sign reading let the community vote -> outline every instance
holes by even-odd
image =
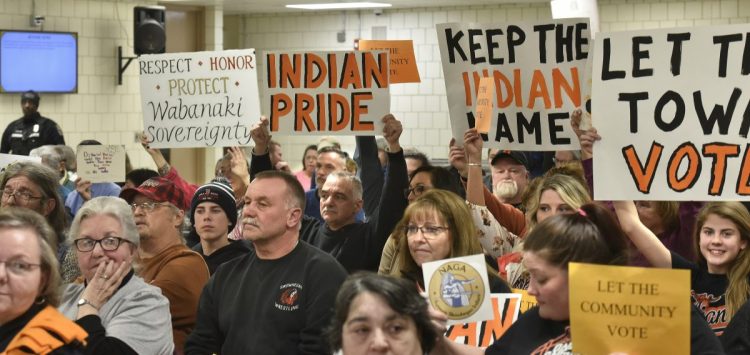
[[[285,135],[373,135],[382,132],[381,118],[390,112],[389,77],[388,53],[383,51],[338,51],[334,52],[265,52],[261,80],[263,113],[270,119],[270,133]]]
[[[583,72],[588,52],[589,38],[588,20],[559,20],[542,23],[522,24],[441,24],[437,26],[437,31],[450,114],[453,136],[460,140],[466,130],[476,124],[477,94],[481,77],[491,77],[495,83],[492,119],[489,131],[483,138],[488,142],[487,146],[526,150],[578,149],[578,142],[569,124],[570,112],[582,104]]]
[[[250,125],[260,118],[257,77],[257,66],[253,49],[242,50],[146,55],[139,57],[140,80],[145,135],[152,141],[151,146],[156,148],[175,147],[242,146],[250,144]]]
[[[592,111],[593,123],[603,139],[594,146],[594,159],[595,199],[616,200],[748,200],[750,195],[750,156],[747,136],[750,129],[750,34],[750,24],[699,28],[683,28],[601,34],[597,40],[594,59]]]
[[[614,353],[637,354],[688,354],[690,350],[690,314],[691,310],[690,297],[690,271],[681,270],[596,265],[576,263],[569,263],[569,296],[571,329],[573,352],[581,354],[609,354]]]

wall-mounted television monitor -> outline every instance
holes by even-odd
[[[7,92],[12,93],[32,90],[44,93],[76,93],[78,88],[78,52],[77,33],[67,32],[30,32],[6,30],[0,30],[0,92]]]

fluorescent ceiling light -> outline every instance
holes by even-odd
[[[392,5],[388,3],[360,2],[345,2],[341,3],[330,3],[308,4],[289,4],[285,6],[288,8],[315,10],[347,9],[374,8],[380,8],[391,7]]]

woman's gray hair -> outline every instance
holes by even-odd
[[[71,244],[80,236],[80,223],[86,218],[98,215],[105,215],[110,216],[118,220],[122,228],[122,238],[133,244],[133,246],[138,247],[140,239],[134,220],[133,212],[130,205],[122,199],[118,197],[108,196],[95,197],[82,205],[71,224],[69,243]]]

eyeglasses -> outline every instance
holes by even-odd
[[[132,211],[135,212],[137,208],[141,208],[144,212],[149,212],[153,211],[156,207],[165,205],[165,203],[153,202],[145,202],[140,204],[134,203],[130,204]]]
[[[416,235],[418,231],[421,232],[424,237],[430,239],[437,237],[441,233],[449,229],[448,227],[438,226],[424,226],[408,225],[405,229],[407,236],[412,236]]]
[[[408,188],[404,190],[404,196],[408,199],[409,195],[413,193],[415,197],[419,197],[420,196],[426,191],[430,189],[431,188],[423,185],[418,185],[412,188]]]
[[[35,196],[31,193],[27,191],[23,191],[8,189],[1,189],[3,199],[7,200],[13,197],[15,201],[26,203],[34,199],[41,199],[43,196]]]
[[[17,276],[22,276],[32,271],[33,269],[41,266],[41,264],[35,264],[29,263],[19,260],[13,260],[7,261],[0,261],[0,264],[4,264],[7,271]]]
[[[106,251],[112,251],[117,250],[120,245],[124,242],[128,242],[130,241],[117,237],[107,237],[100,240],[96,240],[88,238],[84,238],[76,239],[74,242],[77,250],[81,252],[88,252],[94,249],[96,244],[100,244],[101,248]]]

